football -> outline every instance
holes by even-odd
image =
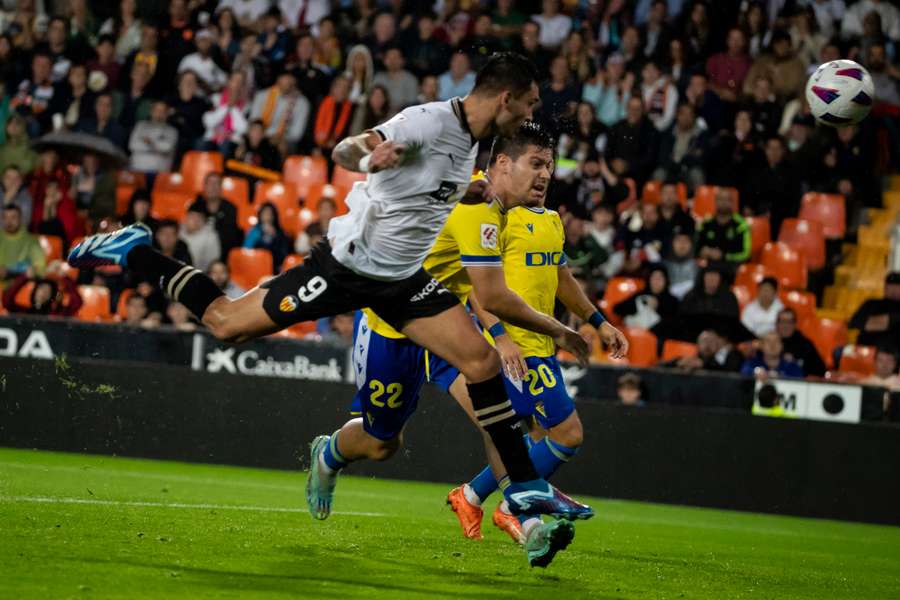
[[[872,106],[874,98],[874,86],[872,78],[866,69],[856,62],[849,60],[837,60],[820,65],[810,77],[806,86],[806,96],[813,116],[822,124],[834,127],[848,126],[858,123],[866,117]]]

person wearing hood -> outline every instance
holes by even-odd
[[[74,316],[82,306],[83,302],[74,281],[64,276],[58,275],[53,277],[33,279],[21,274],[9,286],[3,293],[3,306],[11,313],[52,316]],[[20,304],[15,297],[30,282],[34,283],[29,299],[29,305]],[[56,273],[56,268],[51,269]]]
[[[348,99],[360,110],[365,106],[368,95],[371,89],[374,76],[374,67],[371,53],[365,45],[359,44],[350,49],[346,63],[347,67],[343,75],[351,81],[351,87]]]
[[[681,304],[679,312],[680,320],[684,330],[684,337],[688,340],[694,340],[701,331],[713,327],[722,332],[731,331],[744,328],[739,321],[740,313],[739,306],[736,298],[727,285],[720,270],[716,267],[707,267],[702,271],[698,280],[694,287],[684,298]]]
[[[664,262],[670,282],[669,289],[673,296],[680,300],[684,298],[693,288],[698,277],[699,267],[694,257],[693,239],[687,232],[677,232],[672,239],[671,247],[668,255]]]
[[[29,138],[26,129],[26,121],[22,116],[14,113],[10,115],[5,124],[6,141],[0,147],[0,171],[4,171],[10,166],[16,166],[21,169],[24,174],[32,171],[37,161],[37,154],[31,147]]]
[[[664,266],[660,264],[655,264],[650,267],[643,290],[637,292],[627,299],[615,305],[612,310],[622,318],[627,326],[650,330],[662,342],[671,336],[673,323],[678,313],[678,300],[668,291],[669,284],[668,275]]]

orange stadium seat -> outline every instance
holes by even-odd
[[[53,260],[61,260],[63,252],[63,241],[61,237],[50,235],[39,235],[38,238],[48,263]]]
[[[761,255],[761,264],[778,279],[781,286],[791,289],[804,289],[807,284],[807,270],[804,256],[795,249],[783,242],[768,242],[763,248]]]
[[[800,219],[789,218],[783,221],[779,235],[779,241],[787,243],[805,257],[807,267],[811,270],[816,271],[825,267],[825,240],[822,223]]]
[[[222,182],[222,196],[237,206],[246,205],[250,203],[249,186],[248,180],[242,177],[230,176],[225,176]]]
[[[151,196],[151,213],[154,218],[161,219],[171,218],[179,221],[183,219],[189,205],[196,197],[196,193],[189,190],[181,173],[159,173],[155,179]]]
[[[208,173],[213,172],[222,173],[224,169],[224,162],[222,154],[218,152],[198,151],[193,150],[185,153],[181,161],[180,172],[184,180],[188,190],[196,194],[202,191],[204,180]]]
[[[261,278],[273,275],[273,260],[269,250],[257,249],[235,248],[230,251],[228,257],[228,265],[231,272],[231,276],[235,283],[244,289],[249,290],[257,286]]]
[[[308,192],[308,187],[314,184],[324,184],[328,182],[328,166],[324,157],[318,157],[298,155],[292,155],[285,159],[283,167],[283,177],[285,183],[293,184],[300,196],[305,196]]]
[[[731,289],[737,299],[740,309],[743,310],[745,306],[753,300],[753,295],[747,287],[743,285],[734,285]]]
[[[661,191],[663,186],[663,182],[655,180],[651,180],[646,182],[642,190],[641,201],[656,205],[659,204],[661,197]],[[687,208],[687,186],[679,181],[676,185],[678,197],[683,208]]]
[[[256,211],[264,202],[271,202],[281,209],[286,208],[298,208],[298,192],[296,186],[292,184],[284,182],[273,182],[259,181],[256,186],[253,205]]]
[[[335,165],[331,180],[331,185],[339,186],[349,190],[357,181],[364,181],[368,174],[350,171],[338,165]]]
[[[874,374],[875,370],[875,361],[876,347],[849,344],[843,347],[838,368],[839,372],[857,374],[863,377]]]
[[[745,217],[751,232],[751,255],[752,259],[758,258],[760,252],[765,244],[771,240],[771,230],[770,219],[767,217]]]
[[[318,205],[321,199],[329,197],[335,201],[337,214],[343,214],[347,212],[347,208],[344,200],[350,188],[348,188],[332,184],[317,184],[309,187],[307,194],[302,200],[302,205],[306,208],[314,212],[318,212]]]
[[[657,351],[658,339],[654,334],[647,330],[629,327],[623,331],[629,342],[629,350],[627,357],[629,364],[642,367],[648,367],[654,365],[658,359]]]
[[[16,294],[14,299],[16,303],[22,306],[31,307],[32,303],[31,298],[35,285],[34,281],[28,281]]]
[[[611,322],[615,324],[621,323],[621,319],[612,311],[615,305],[631,296],[636,292],[643,289],[645,284],[643,280],[638,278],[618,277],[613,277],[608,281],[603,298],[600,303],[600,308]]]
[[[116,197],[116,213],[120,215],[126,212],[128,208],[132,194],[138,189],[146,187],[146,178],[144,173],[125,171],[120,171],[117,178]]]
[[[800,323],[800,331],[812,341],[826,365],[830,368],[834,366],[833,355],[834,349],[847,344],[847,327],[845,321],[816,316]]]
[[[115,316],[117,320],[122,320],[125,318],[127,305],[129,299],[133,294],[135,290],[131,288],[125,288],[120,294],[117,303]]]
[[[755,263],[743,263],[738,267],[734,283],[737,286],[744,287],[751,296],[755,296],[757,287],[759,282],[769,274],[763,265]]]
[[[284,260],[281,268],[282,272],[286,271],[302,264],[304,260],[303,256],[299,254],[289,254]]]
[[[715,196],[718,186],[701,185],[697,187],[693,201],[692,211],[695,216],[699,218],[705,218],[715,213]],[[733,210],[736,212],[739,208],[739,197],[737,189],[733,188],[727,188],[732,192]]]
[[[785,306],[794,310],[797,316],[797,323],[801,322],[806,319],[814,317],[816,309],[816,297],[813,293],[799,290],[782,290],[779,294],[780,299]]]
[[[846,209],[844,196],[837,194],[828,194],[809,192],[803,196],[798,218],[822,223],[825,239],[842,239],[846,232]]]
[[[692,357],[698,355],[698,349],[696,344],[692,343],[674,340],[666,340],[663,345],[663,351],[661,360],[668,361],[678,358],[685,357]]]
[[[109,289],[103,286],[87,285],[79,285],[78,291],[84,303],[76,315],[78,319],[85,321],[106,321],[112,318],[110,310],[110,296]]]

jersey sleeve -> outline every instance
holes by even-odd
[[[558,213],[554,211],[549,211],[551,216],[550,216],[555,230],[558,234],[560,243],[562,249],[565,245],[565,228]],[[559,265],[560,266],[567,266],[567,258],[565,253],[563,250]]]
[[[424,106],[415,106],[405,109],[386,122],[376,126],[374,130],[382,139],[404,144],[411,147],[421,147],[437,137],[441,129],[441,121],[439,117],[431,113]]]
[[[448,222],[448,231],[455,241],[459,249],[460,259],[462,267],[502,266],[500,246],[500,214],[489,205],[481,203],[472,205],[459,204],[453,211]]]

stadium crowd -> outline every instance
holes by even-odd
[[[626,325],[636,365],[791,376],[821,376],[841,363],[845,337],[822,338],[818,314],[850,242],[884,205],[882,178],[900,167],[900,10],[889,0],[640,0],[515,2],[330,0],[123,0],[116,5],[87,0],[1,0],[0,11],[0,192],[3,196],[0,266],[6,311],[115,320],[138,327],[199,328],[184,306],[170,304],[152,282],[132,280],[113,267],[76,273],[58,260],[81,235],[136,222],[149,225],[162,252],[206,270],[231,298],[267,275],[296,264],[326,231],[354,177],[330,164],[330,151],[339,140],[387,120],[407,105],[466,95],[480,65],[493,51],[514,50],[530,58],[542,74],[540,120],[558,136],[558,159],[548,203],[564,217],[568,262],[614,323]],[[805,80],[818,63],[848,57],[868,67],[877,87],[873,114],[858,126],[833,130],[815,125],[804,96]],[[895,387],[900,320],[900,274],[882,269],[883,284],[843,325],[859,331],[856,349],[866,355],[856,373]],[[105,137],[115,151],[33,143],[54,130]],[[352,322],[344,316],[311,326],[297,326],[288,335],[349,338]],[[841,211],[825,214],[818,208],[835,203]]]

